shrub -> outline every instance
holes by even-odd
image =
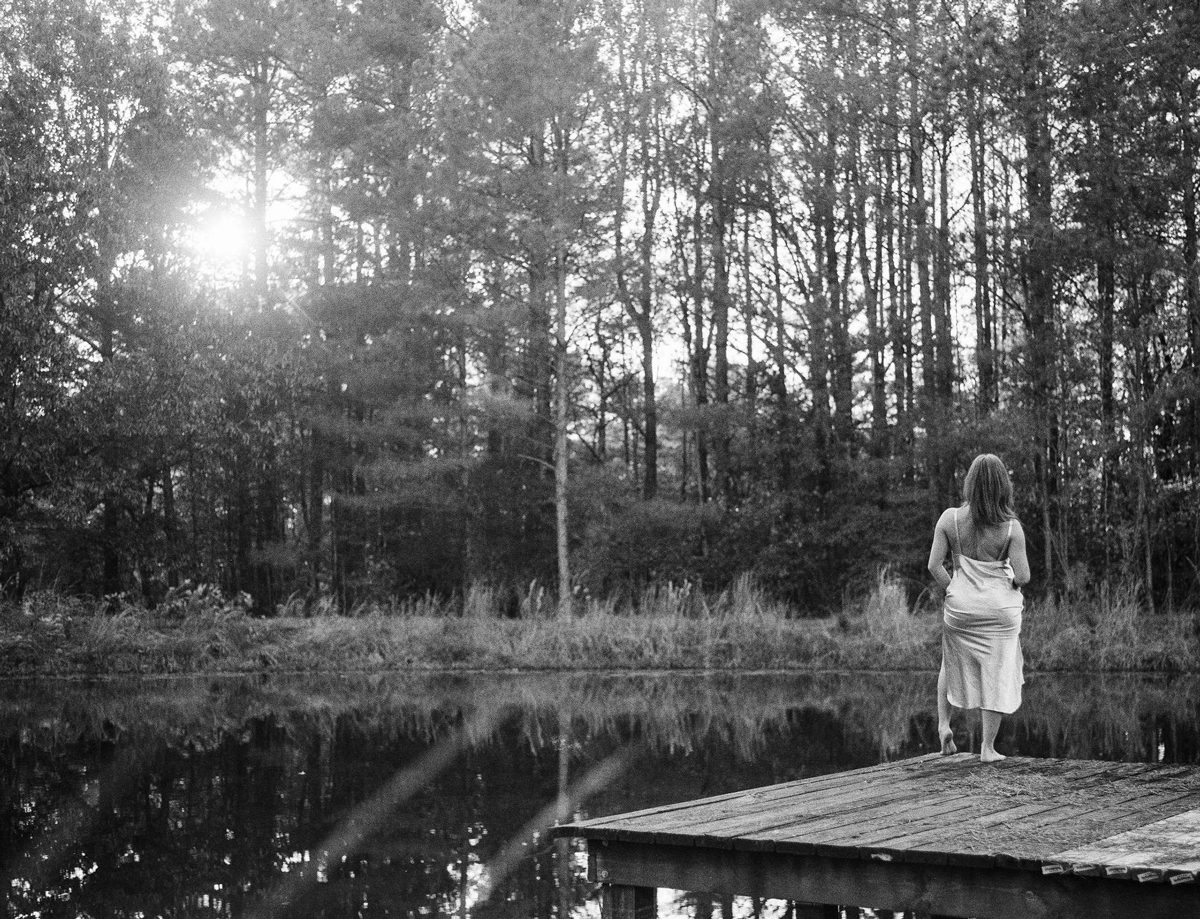
[[[181,585],[169,589],[154,612],[155,618],[161,621],[190,621],[200,618],[225,618],[246,616],[250,610],[252,603],[250,596],[243,592],[227,597],[216,584],[195,584],[186,580]]]
[[[639,596],[650,584],[703,583],[706,587],[723,586],[724,581],[710,572],[719,565],[710,550],[722,522],[721,510],[715,506],[659,500],[639,501],[617,508],[588,528],[575,555],[578,571],[578,582],[594,595],[628,598]]]

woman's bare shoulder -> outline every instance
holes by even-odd
[[[937,527],[948,528],[953,527],[955,518],[958,508],[954,507],[949,507],[942,512],[937,523]]]

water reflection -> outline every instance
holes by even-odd
[[[544,917],[597,915],[581,851],[548,841],[543,828],[553,821],[628,810],[914,755],[934,748],[929,674],[744,675],[740,676],[333,677],[6,684],[0,704],[0,854],[12,916]],[[1196,680],[1036,676],[1027,687],[1026,708],[1006,727],[1004,748],[1026,755],[1200,763]],[[665,894],[662,915],[783,917],[786,904]],[[977,729],[964,725],[959,745],[977,744]]]

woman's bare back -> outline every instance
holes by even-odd
[[[1007,558],[1013,525],[1007,522],[978,529],[972,521],[968,507],[963,507],[955,510],[957,529],[957,536],[961,541],[957,548],[959,554],[982,561],[1000,561]]]

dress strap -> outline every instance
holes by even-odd
[[[1000,560],[1004,560],[1007,559],[1009,546],[1011,541],[1013,525],[1014,520],[1010,519],[1008,527],[1005,541],[1000,553]]]
[[[957,554],[961,555],[963,554],[963,550],[959,525],[958,508],[954,508],[954,517],[957,548]]]

